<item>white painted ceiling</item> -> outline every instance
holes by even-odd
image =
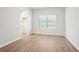
[[[49,8],[59,8],[57,7],[32,7],[30,8],[34,10],[38,9]],[[66,8],[64,7],[58,7],[61,8]]]
[[[34,10],[39,9],[47,8],[49,7],[30,7]]]

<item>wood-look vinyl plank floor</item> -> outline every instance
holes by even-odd
[[[70,46],[67,44],[65,40],[67,39],[63,36],[59,36],[47,35],[31,35],[27,37],[21,39],[6,46],[2,48],[0,48],[0,51],[3,52],[76,52],[76,50],[75,50]]]

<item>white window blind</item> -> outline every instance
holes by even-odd
[[[40,15],[40,22],[39,26],[40,24],[40,29],[51,29],[49,30],[53,29],[56,29],[56,15]]]

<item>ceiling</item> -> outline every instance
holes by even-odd
[[[30,7],[34,10],[39,9],[47,8],[49,7]]]
[[[64,7],[30,7],[34,10],[46,8],[66,8]]]

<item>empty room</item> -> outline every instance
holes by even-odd
[[[79,50],[79,7],[0,7],[0,52],[78,52]]]

